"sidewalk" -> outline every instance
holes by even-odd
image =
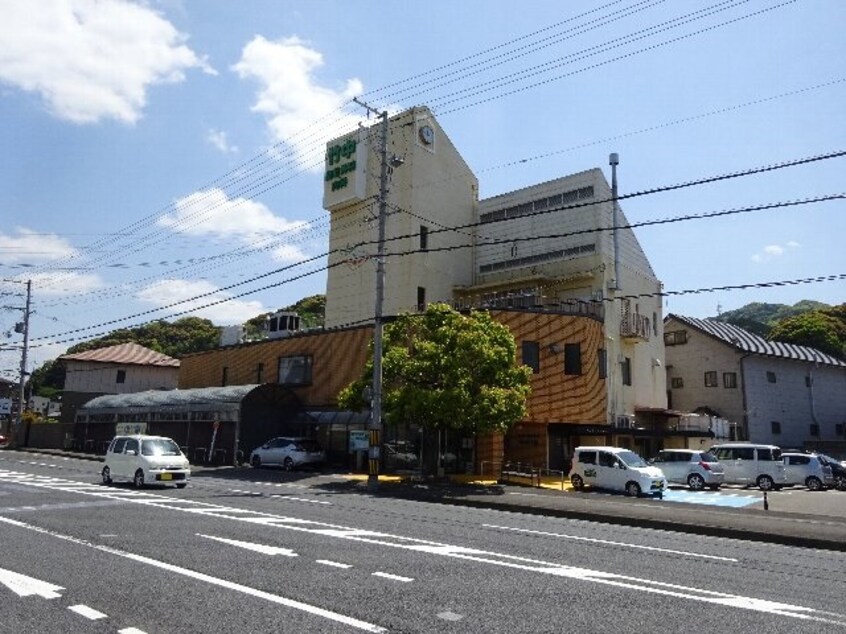
[[[738,539],[846,552],[846,491],[811,492],[797,489],[786,492],[769,493],[768,511],[759,503],[742,508],[733,508],[669,502],[650,498],[629,498],[622,495],[573,491],[569,484],[558,479],[520,484],[513,480],[507,484],[465,476],[418,481],[394,476],[380,476],[376,491],[369,490],[366,475],[338,473],[331,484],[327,485],[325,473],[299,479],[302,485],[323,488],[329,487],[357,494],[399,498],[459,506],[492,509],[534,515],[550,516]],[[101,456],[57,450],[20,448],[15,451],[102,461]],[[195,466],[196,472],[250,470],[250,467]]]

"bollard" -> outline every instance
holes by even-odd
[[[768,499],[766,490],[764,490],[763,501],[763,507],[765,511],[769,509]]]

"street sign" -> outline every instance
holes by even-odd
[[[349,430],[349,451],[365,451],[369,449],[369,431],[365,430]]]

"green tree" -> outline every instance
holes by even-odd
[[[846,359],[846,304],[829,308],[816,310],[782,320],[776,324],[770,333],[769,340],[812,347],[840,359]]]
[[[291,305],[278,310],[286,312],[295,312],[299,315],[302,328],[317,328],[322,327],[325,321],[325,295],[320,294],[304,298]],[[250,319],[244,323],[247,339],[257,339],[263,336],[266,321],[273,313],[268,311]]]
[[[530,391],[530,368],[516,364],[516,346],[513,336],[507,327],[494,321],[487,312],[476,311],[463,315],[444,304],[430,304],[423,315],[404,314],[385,326],[383,338],[382,390],[383,412],[386,423],[408,423],[420,426],[426,433],[437,430],[456,430],[466,435],[491,431],[504,432],[526,415],[526,400]],[[339,405],[344,408],[359,410],[365,406],[364,389],[372,383],[373,364],[372,353],[361,377],[343,389],[339,395]]]
[[[40,396],[48,398],[53,398],[60,393],[64,386],[65,376],[65,368],[64,364],[55,360],[47,361],[32,372],[29,381],[29,387],[32,395]]]
[[[171,323],[163,320],[156,321],[134,328],[116,330],[103,337],[78,344],[68,349],[67,353],[78,353],[125,343],[133,342],[169,356],[176,358],[189,353],[213,349],[218,346],[220,334],[218,328],[209,320],[196,317],[186,317]]]

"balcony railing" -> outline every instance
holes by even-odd
[[[643,315],[636,313],[622,316],[620,326],[620,336],[627,339],[638,339],[644,341],[649,341],[651,333],[651,326],[650,319]]]

